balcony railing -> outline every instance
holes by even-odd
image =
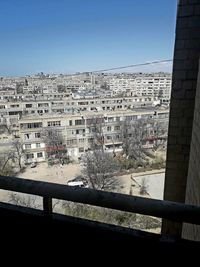
[[[29,194],[39,196],[43,198],[43,210],[40,211],[33,208],[26,208],[4,203],[0,203],[0,207],[1,221],[4,228],[8,225],[12,225],[9,231],[11,237],[16,236],[20,239],[25,227],[28,232],[27,239],[38,237],[38,231],[44,236],[49,234],[45,227],[50,226],[51,233],[57,236],[58,232],[63,235],[69,240],[79,242],[82,240],[90,238],[92,244],[102,237],[104,241],[113,246],[113,240],[126,241],[122,246],[127,245],[129,241],[133,244],[140,248],[145,245],[148,250],[151,243],[164,249],[169,248],[186,248],[190,247],[199,249],[200,243],[198,242],[182,239],[181,236],[171,237],[164,235],[146,232],[139,230],[131,229],[119,226],[81,219],[59,214],[53,212],[52,201],[54,199],[64,200],[112,209],[157,217],[179,222],[185,222],[200,225],[200,207],[178,203],[145,198],[120,194],[111,192],[107,192],[90,189],[70,187],[70,186],[26,179],[11,177],[0,176],[0,189]],[[32,222],[34,226],[30,228]],[[30,233],[28,229],[32,229]],[[71,234],[71,239],[68,238]],[[13,226],[13,220],[15,223]]]
[[[123,211],[153,216],[179,222],[183,222],[200,225],[200,207],[196,206],[173,202],[153,199],[149,199],[141,197],[133,196],[110,192],[106,192],[98,190],[78,188],[74,188],[66,185],[45,182],[5,176],[0,176],[0,189],[35,195],[39,196],[43,198],[43,206],[44,216],[52,216],[52,199],[57,199],[88,204],[95,206],[103,207]]]

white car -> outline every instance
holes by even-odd
[[[73,179],[68,181],[67,184],[67,185],[72,186],[81,187],[88,188],[88,183],[86,179],[80,176],[77,177]]]
[[[67,184],[69,186],[75,186],[80,187],[84,187],[84,183],[81,181],[68,181]]]
[[[32,162],[34,163],[31,163],[30,167],[33,168],[35,168],[37,166],[36,162]]]

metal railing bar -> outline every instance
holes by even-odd
[[[65,185],[39,181],[37,181],[13,177],[0,176],[0,189],[8,190],[13,191],[35,195],[47,198],[53,198],[57,199],[70,201],[102,207],[113,209],[158,217],[180,222],[185,222],[195,224],[200,224],[200,207],[186,204],[159,200],[127,195],[116,193],[90,189],[75,188]]]

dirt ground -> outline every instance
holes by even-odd
[[[117,192],[121,193],[134,195],[141,196],[140,193],[141,182],[144,177],[147,182],[148,195],[143,195],[143,197],[150,197],[160,199],[162,199],[164,184],[164,169],[161,170],[157,170],[138,173],[131,173],[127,175],[123,175],[118,177],[120,184],[121,185],[117,191]],[[77,175],[80,175],[83,168],[80,164],[56,165],[50,167],[45,163],[40,163],[34,168],[28,167],[25,172],[17,176],[23,178],[49,182],[55,183],[66,184],[68,180],[74,179]]]
[[[140,193],[141,181],[142,177],[146,177],[147,181],[148,189],[148,194],[141,197],[148,197],[162,199],[163,190],[164,184],[164,170],[156,170],[154,171],[150,171],[142,173],[135,173],[119,176],[118,177],[120,184],[120,186],[116,192],[125,194],[129,194],[137,196],[141,196]],[[22,178],[35,180],[40,181],[44,181],[54,183],[65,184],[66,186],[68,180],[70,180],[81,174],[83,167],[79,164],[58,165],[50,166],[46,163],[40,163],[34,168],[27,167],[24,172],[19,174],[18,177]],[[9,202],[9,191],[0,190],[0,201]]]
[[[48,166],[47,163],[40,163],[34,168],[29,167],[22,173],[17,176],[21,178],[36,180],[39,181],[44,181],[54,183],[67,184],[67,181],[74,178],[78,175],[80,175],[83,168],[80,164],[69,164],[64,166],[60,165]],[[129,194],[137,196],[141,196],[140,193],[141,181],[142,177],[148,178],[148,188],[151,188],[150,192],[152,194],[143,195],[142,197],[152,198],[156,198],[155,195],[162,195],[163,193],[164,169],[155,171],[150,171],[142,173],[134,173],[121,176],[117,176],[119,180],[121,185],[117,191],[120,193]],[[0,190],[0,202],[12,202],[11,199],[11,192],[2,190]],[[36,202],[39,206],[36,208],[42,209],[42,198],[36,196]],[[58,205],[55,212],[63,214],[63,209]],[[160,228],[155,229],[149,229],[148,231],[156,233],[160,233]],[[18,193],[17,194],[22,196],[27,202],[29,195]],[[160,181],[158,184],[158,180]]]
[[[150,197],[155,198],[162,199],[162,195],[164,183],[164,169],[158,170],[150,171],[139,173],[131,173],[127,175],[123,175],[118,177],[121,187],[116,191],[120,193],[136,195],[136,196],[140,195],[139,190],[140,192],[141,181],[143,177],[147,180],[148,194],[143,197]],[[18,177],[40,181],[44,181],[54,183],[66,184],[68,180],[70,180],[81,174],[83,167],[79,164],[58,165],[50,166],[46,163],[40,163],[34,168],[28,167],[25,172],[18,175]]]
[[[82,168],[80,164],[75,164],[61,165],[57,165],[51,166],[49,167],[47,163],[40,163],[34,168],[30,168],[30,166],[26,168],[24,172],[19,174],[18,177],[28,179],[39,181],[44,181],[54,183],[64,184],[66,185],[68,180],[75,178],[75,177],[81,173]],[[10,193],[12,192],[3,190],[0,189],[0,201],[5,202],[10,202]],[[22,194],[20,195],[24,195],[26,194]]]
[[[58,165],[48,166],[48,164],[46,163],[39,163],[35,168],[31,168],[29,167],[22,173],[17,176],[21,178],[31,179],[39,181],[44,181],[49,182],[62,184],[66,184],[68,180],[75,178],[76,176],[81,174],[81,172],[82,168],[80,164],[76,164]]]

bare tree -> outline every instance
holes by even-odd
[[[112,155],[108,154],[105,150],[104,129],[105,125],[103,116],[93,117],[94,118],[87,119],[87,127],[89,128],[91,135],[91,151],[85,154],[85,158],[84,162],[85,166],[84,171],[83,171],[89,181],[89,183],[93,189],[106,190],[112,189],[116,188],[119,184],[118,180],[115,175],[119,168],[117,161]]]
[[[37,208],[41,207],[41,202],[40,204],[37,197],[33,195],[29,195],[17,193],[12,192],[10,193],[9,194],[9,202],[13,203],[12,204],[26,207]]]
[[[168,121],[161,121],[155,120],[157,121],[152,121],[152,127],[151,125],[153,132],[153,146],[155,151],[161,146],[166,143],[167,139],[168,125]]]
[[[140,119],[132,121],[130,121],[126,119],[122,127],[122,131],[123,151],[127,158],[131,158],[140,161],[144,160],[146,156],[145,154],[144,143],[146,136],[147,138],[148,132],[148,123],[146,120]]]
[[[10,152],[8,153],[1,153],[0,162],[0,173],[1,175],[10,176],[14,175],[15,172],[14,171],[13,167],[11,163],[12,158],[12,154]]]
[[[93,150],[93,151],[86,153],[85,158],[84,174],[89,181],[89,183],[93,189],[105,190],[114,189],[119,185],[119,182],[115,175],[119,169],[119,167],[117,161],[112,156],[105,152],[101,150]]]
[[[143,176],[141,183],[140,190],[140,194],[143,195],[147,195],[148,193],[148,186],[147,181]]]
[[[11,135],[12,131],[11,130],[11,126],[10,126],[6,123],[1,123],[0,126],[0,133],[6,133],[10,135]]]
[[[27,207],[38,209],[42,209],[42,203],[41,198],[35,195],[24,194],[15,192],[11,192],[10,194],[9,192],[9,202],[15,205]],[[58,206],[62,204],[62,201],[60,200],[54,199],[52,203],[52,210],[54,210],[56,206]]]
[[[6,118],[1,118],[0,121],[0,134],[6,134],[10,135],[12,134],[12,130],[10,129],[12,129],[11,125],[7,122]]]
[[[18,165],[20,170],[21,171],[23,167],[22,165],[22,161],[25,154],[25,151],[23,147],[23,142],[20,140],[15,140],[12,142],[12,146],[11,157],[15,162],[17,162]]]
[[[103,151],[104,149],[104,135],[103,131],[104,123],[104,118],[99,116],[100,117],[95,117],[88,119],[87,120],[87,125],[92,135],[91,142],[91,149],[94,150],[99,149]]]
[[[68,160],[67,151],[66,145],[65,145],[63,136],[61,132],[56,129],[49,128],[42,131],[41,136],[41,137],[44,142],[46,147],[46,152],[48,160],[49,159],[57,159],[61,162],[59,163],[64,163],[65,160]]]
[[[129,126],[128,120],[126,119],[125,119],[121,128],[121,133],[123,145],[122,148],[123,146],[123,153],[127,156],[125,157],[129,157],[129,149],[130,151],[129,146],[130,142],[129,141],[129,137],[130,137],[128,132]]]

